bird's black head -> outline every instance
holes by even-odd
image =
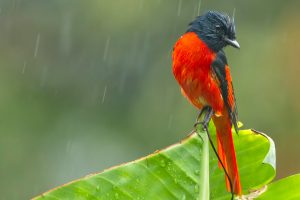
[[[190,23],[187,32],[195,32],[201,40],[205,42],[213,51],[217,52],[224,48],[225,46],[230,45],[236,48],[241,48],[236,40],[234,19],[231,20],[228,15],[219,12],[213,11],[209,11],[203,15],[197,17],[194,21]]]

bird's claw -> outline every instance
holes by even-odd
[[[208,128],[208,124],[202,121],[197,121],[194,125],[195,130],[196,129],[198,125],[202,125],[202,129],[205,130]]]

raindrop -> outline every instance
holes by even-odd
[[[160,163],[161,167],[165,167],[166,165],[166,164],[165,160],[161,160]]]
[[[99,193],[100,189],[100,186],[99,185],[96,187],[96,191],[98,191]]]
[[[103,60],[106,61],[108,54],[110,43],[110,36],[108,36],[106,42],[103,56]]]
[[[73,142],[72,140],[68,140],[66,148],[66,152],[68,153],[72,152]]]
[[[233,21],[235,17],[236,8],[234,8],[233,11],[232,16]]]
[[[197,7],[195,6],[193,11],[192,20],[196,17],[198,16],[197,13]]]
[[[195,170],[194,173],[196,175],[200,175],[200,170]]]
[[[139,5],[139,10],[142,10],[143,8],[144,0],[140,0]]]
[[[180,16],[181,12],[182,4],[182,0],[179,0],[177,12],[177,16]]]
[[[186,195],[184,193],[183,196],[182,195],[181,200],[186,200]]]
[[[26,73],[25,72],[26,66],[27,66],[27,62],[25,61],[24,61],[22,69],[22,74]]]
[[[40,33],[38,33],[37,36],[35,46],[34,54],[34,58],[36,58],[39,50],[40,40]]]
[[[66,55],[68,55],[70,51],[71,47],[72,39],[71,32],[72,34],[72,15],[69,13],[71,12],[66,12],[65,14],[64,12],[63,18],[62,16],[60,35],[60,44],[62,53],[63,53]]]
[[[175,184],[178,184],[178,180],[175,178],[174,180]]]
[[[200,11],[202,0],[199,0],[198,5],[197,12],[197,16],[201,15],[200,14]]]
[[[102,98],[102,102],[101,103],[103,104],[105,100],[107,88],[106,84],[105,86]]]
[[[195,185],[194,188],[195,193],[198,193],[199,191],[199,186],[197,185]]]

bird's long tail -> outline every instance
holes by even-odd
[[[232,184],[233,192],[235,194],[240,195],[242,194],[242,190],[238,170],[235,152],[232,134],[231,127],[231,122],[229,117],[227,113],[224,115],[218,117],[214,115],[213,120],[216,127],[217,135],[217,139],[218,153],[221,160],[227,172]],[[227,189],[230,193],[231,192],[230,183],[227,176],[225,175]],[[222,166],[219,162],[219,167],[222,168]]]

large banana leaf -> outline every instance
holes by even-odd
[[[289,177],[280,180],[272,183],[266,187],[264,193],[263,193],[256,199],[259,200],[299,200],[300,198],[300,174],[296,174],[298,175],[293,175]]]
[[[218,168],[217,160],[215,155],[210,149],[206,133],[200,128],[180,142],[171,146],[140,159],[111,168],[97,174],[93,174],[57,188],[43,194],[35,198],[39,200],[70,199],[130,199],[154,199],[158,200],[175,199],[230,199],[230,194],[226,191],[225,184],[224,174],[222,170]],[[240,174],[244,193],[249,193],[250,191],[258,189],[270,182],[275,175],[275,148],[272,140],[266,136],[251,130],[241,130],[238,135],[234,134],[235,144]],[[215,138],[215,130],[212,124],[209,129],[214,141]]]

